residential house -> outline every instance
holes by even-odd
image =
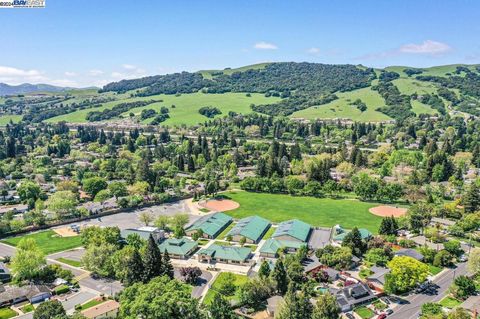
[[[382,291],[384,287],[385,283],[385,275],[389,273],[390,273],[390,269],[384,267],[374,266],[370,269],[373,273],[366,278],[367,282],[377,290]]]
[[[395,252],[394,255],[397,256],[407,256],[415,259],[419,261],[421,261],[425,258],[424,257],[421,253],[414,249],[404,248],[406,249],[401,249]]]
[[[343,288],[336,292],[337,302],[342,312],[346,312],[351,311],[355,306],[363,304],[368,302],[376,298],[376,297],[372,290],[364,283],[357,283]]]
[[[198,246],[198,242],[185,238],[178,239],[174,238],[168,238],[163,241],[159,246],[160,251],[163,253],[167,252],[171,258],[180,259],[188,259],[196,250]]]
[[[267,220],[258,216],[250,216],[242,219],[238,221],[232,229],[227,233],[227,237],[231,236],[233,241],[240,242],[244,237],[247,243],[253,244],[258,243],[267,231],[272,224]]]
[[[279,224],[272,236],[274,239],[282,241],[293,241],[307,243],[312,227],[308,224],[303,222],[296,219],[292,220],[286,221]]]
[[[3,286],[0,292],[0,305],[10,305],[20,303],[28,300],[31,303],[37,303],[45,300],[51,297],[51,293],[48,287],[41,285],[29,285],[20,287],[7,285]]]
[[[145,226],[143,227],[132,229],[132,228],[121,230],[121,238],[126,239],[129,235],[134,234],[138,235],[141,239],[148,240],[150,235],[152,235],[152,236],[156,242],[159,242],[164,239],[165,235],[164,231],[156,227]]]
[[[87,209],[92,215],[98,214],[104,211],[113,209],[118,208],[117,202],[116,201],[114,197],[103,202],[87,202],[81,205],[81,207],[83,207]]]
[[[431,220],[430,225],[433,226],[440,225],[444,227],[449,227],[454,225],[455,223],[456,222],[448,219],[447,219],[435,217],[434,216]]]
[[[199,262],[209,262],[207,263],[218,262],[232,264],[248,265],[251,253],[251,249],[246,247],[225,246],[221,246],[216,244],[212,244],[207,248],[202,249],[197,253]]]
[[[80,312],[83,316],[89,319],[108,319],[117,318],[120,306],[118,302],[114,300],[110,300],[82,311]]]
[[[11,212],[15,214],[19,214],[24,213],[28,211],[28,205],[24,204],[16,204],[18,205],[14,205],[4,206],[0,207],[0,214],[3,214]]]
[[[461,303],[459,307],[463,308],[469,311],[473,314],[477,315],[478,314],[480,313],[480,296],[469,296],[462,304]],[[472,318],[476,318],[476,316],[475,317]]]
[[[272,238],[268,238],[265,242],[260,249],[260,257],[273,258],[277,258],[280,252],[293,253],[297,251],[300,247],[305,245],[305,243],[297,241],[283,240],[279,240]]]
[[[267,299],[267,308],[266,310],[268,315],[272,318],[274,318],[277,312],[280,308],[282,305],[284,301],[284,298],[281,296],[273,296]]]
[[[192,236],[195,233],[200,230],[203,232],[203,237],[212,239],[216,237],[232,222],[232,218],[224,213],[218,212],[219,213],[210,214],[202,217],[194,222],[194,223],[187,227],[185,231],[188,236]]]
[[[315,255],[313,255],[304,260],[303,262],[304,270],[307,275],[314,276],[318,273],[322,272],[326,274],[328,277],[328,281],[331,282],[335,281],[335,280],[339,279],[340,272],[332,268],[326,266],[321,263]]]

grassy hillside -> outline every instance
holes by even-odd
[[[11,122],[10,121],[10,120],[14,123],[18,123],[22,119],[22,115],[1,115],[0,118],[0,126],[4,126]]]
[[[86,122],[86,115],[91,111],[101,111],[105,109],[109,109],[118,104],[124,102],[130,102],[144,100],[163,100],[163,102],[159,102],[143,107],[133,109],[123,114],[126,118],[131,112],[138,116],[143,109],[152,109],[159,111],[162,106],[168,107],[170,112],[170,118],[161,125],[181,125],[179,124],[194,125],[205,121],[209,119],[197,112],[200,108],[206,106],[214,106],[221,110],[222,114],[217,116],[227,115],[229,111],[234,111],[240,113],[248,113],[252,112],[250,105],[253,104],[274,103],[280,100],[280,98],[270,97],[268,98],[261,94],[253,94],[249,97],[242,93],[209,94],[197,93],[192,94],[172,95],[157,95],[146,97],[129,98],[107,103],[98,108],[81,110],[68,114],[51,118],[46,122],[54,122],[65,121],[73,123],[81,123]],[[153,118],[145,119],[144,123],[152,122]],[[171,108],[173,104],[176,108]]]
[[[310,107],[310,108],[293,113],[291,117],[295,118],[316,119],[322,119],[345,118],[369,122],[390,120],[391,118],[384,114],[377,111],[375,109],[385,104],[383,98],[375,91],[369,87],[348,92],[337,93],[339,99],[324,105]],[[359,111],[356,106],[350,104],[357,99],[361,99],[367,106],[367,110],[363,112]]]
[[[221,72],[224,74],[230,75],[235,72],[243,72],[248,70],[252,70],[261,69],[265,68],[269,63],[268,62],[266,63],[261,63],[250,65],[245,66],[237,68],[227,68],[223,70],[203,70],[199,71],[203,76],[204,78],[209,79],[213,78],[213,77],[212,73]]]

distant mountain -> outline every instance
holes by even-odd
[[[45,84],[32,84],[26,83],[18,85],[9,85],[4,83],[0,83],[0,96],[21,94],[39,92],[60,92],[73,89],[66,87],[61,87]]]

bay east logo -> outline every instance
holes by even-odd
[[[45,0],[0,0],[0,8],[44,8],[45,6]]]

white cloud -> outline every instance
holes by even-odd
[[[95,69],[90,70],[88,73],[90,76],[99,76],[105,73],[101,70]]]
[[[75,72],[71,72],[67,71],[63,74],[65,74],[65,76],[69,77],[73,77],[77,75]]]
[[[278,46],[272,43],[268,43],[263,41],[259,42],[257,42],[254,46],[255,49],[264,50],[274,50],[278,49]]]
[[[49,80],[48,83],[53,85],[65,87],[79,87],[79,85],[76,81],[69,79],[57,79],[55,80]]]
[[[125,69],[130,70],[135,70],[137,67],[133,65],[128,64],[124,64],[121,66]]]
[[[419,44],[412,43],[403,45],[399,48],[399,53],[420,54],[435,55],[439,55],[443,54],[452,50],[452,49],[448,44],[436,41],[430,40],[426,40]]]
[[[43,75],[40,71],[32,69],[31,70],[27,70],[6,66],[0,66],[0,82],[4,82],[10,84],[20,84],[29,82],[30,83],[38,83],[49,79]]]
[[[313,48],[309,48],[307,51],[307,53],[314,55],[316,55],[320,54],[321,50],[320,49],[316,47],[311,47]]]

